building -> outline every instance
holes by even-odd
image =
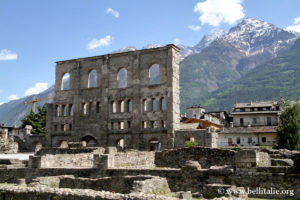
[[[233,119],[233,126],[235,127],[256,126],[274,126],[278,125],[278,121],[279,111],[280,113],[279,105],[277,102],[273,101],[262,101],[260,102],[240,103],[236,103],[234,106],[233,110],[231,113],[231,115]]]
[[[47,145],[56,147],[69,142],[86,141],[88,146],[118,146],[122,148],[133,148],[143,150],[154,150],[170,148],[174,147],[175,130],[179,129],[180,113],[179,107],[180,103],[179,96],[179,48],[173,45],[168,45],[163,47],[91,57],[56,62],[55,98],[54,103],[48,105],[47,120]]]
[[[218,142],[218,146],[220,147],[237,146],[258,146],[256,145],[265,146],[273,146],[276,140],[276,126],[257,126],[255,127],[240,127],[226,128],[220,132],[219,131]]]
[[[205,108],[203,107],[199,104],[200,105],[194,105],[190,107],[186,108],[187,113],[186,117],[189,118],[194,118],[199,119],[203,116],[205,112]]]
[[[181,129],[202,129],[219,130],[222,126],[222,125],[214,123],[210,121],[199,119],[193,118],[191,118],[181,123]]]
[[[276,140],[277,132],[276,132],[280,110],[278,102],[270,101],[264,101],[260,102],[240,103],[235,104],[231,115],[233,122],[231,122],[231,127],[227,128],[223,130],[219,133],[218,142],[218,146],[224,147],[229,146],[253,146],[257,145],[268,146],[273,146]]]

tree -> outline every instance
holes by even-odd
[[[285,148],[291,150],[300,150],[300,103],[298,102],[292,106],[289,104],[285,106],[283,111],[280,115],[279,120],[280,120],[277,132],[277,143],[276,148]]]
[[[34,134],[46,134],[46,118],[47,110],[45,105],[42,107],[38,107],[38,113],[36,113],[36,114],[31,111],[29,114],[22,119],[22,128],[25,128],[26,125],[30,125],[32,126],[32,130],[31,133]]]

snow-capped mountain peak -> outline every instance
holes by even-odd
[[[203,36],[203,37],[200,42],[196,45],[193,47],[199,52],[203,49],[208,46],[216,39],[226,34],[227,33],[223,30],[219,29],[212,29],[207,35]]]

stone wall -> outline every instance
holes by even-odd
[[[35,168],[17,168],[15,169],[0,169],[0,183],[17,183],[17,180],[20,179],[25,178],[26,180],[30,180],[35,178],[38,177],[55,176],[66,175],[73,175],[81,177],[88,177],[95,173],[97,171],[94,169],[74,169],[54,168],[41,169]]]
[[[65,154],[49,155],[51,154],[41,156],[41,168],[92,168],[94,165],[94,159],[93,154],[88,153],[88,154],[81,153],[79,154]]]
[[[117,177],[127,175],[133,176],[140,175],[148,175],[164,177],[167,179],[170,188],[172,192],[179,191],[183,191],[200,192],[214,184],[219,184],[219,187],[234,185],[238,187],[245,187],[246,191],[248,189],[254,190],[257,188],[266,189],[287,190],[292,190],[295,196],[298,190],[298,196],[299,194],[298,187],[300,184],[300,173],[299,175],[294,167],[256,167],[248,169],[244,171],[236,171],[231,167],[220,167],[222,168],[203,169],[199,170],[173,169],[157,169],[159,168],[151,169],[110,169],[102,172],[104,176],[113,176]],[[288,195],[278,195],[272,196],[267,194],[265,195],[253,195],[252,193],[251,197],[274,198],[292,197]]]
[[[143,193],[135,194],[125,194],[115,193],[103,191],[96,191],[88,189],[75,189],[73,190],[61,188],[33,188],[13,186],[0,186],[0,200],[16,199],[17,200],[21,199],[40,200],[50,200],[48,199],[55,200],[57,199],[62,200],[83,200],[81,199],[88,200],[120,200],[124,199],[137,200],[178,200],[178,198],[169,197],[147,194],[141,194]]]
[[[134,193],[143,193],[148,194],[146,193],[162,194],[171,193],[167,182],[165,178],[144,175],[142,176],[125,176],[115,177],[93,178],[94,179],[88,178],[61,177],[59,185],[60,188],[85,189],[91,189],[99,191],[107,191],[125,194]]]
[[[174,147],[174,132],[179,129],[180,114],[179,81],[179,48],[173,45],[168,45],[163,47],[111,54],[86,58],[81,58],[57,62],[56,67],[55,94],[54,103],[47,107],[48,112],[47,117],[47,141],[50,146],[58,146],[62,141],[73,142],[85,140],[90,144],[91,140],[94,145],[101,146],[117,145],[120,140],[124,139],[124,147],[145,150],[156,148],[166,149]],[[159,83],[154,84],[150,84],[149,70],[155,64],[160,66],[155,76],[159,79]],[[126,84],[121,87],[118,83],[119,78],[118,75],[121,70],[126,71]],[[96,70],[96,84],[92,87],[89,86],[89,80],[90,72]],[[64,83],[63,78],[65,74],[69,74],[69,89],[63,88]],[[157,146],[153,147],[151,141],[158,141]],[[155,101],[156,103],[156,108],[153,107]]]
[[[198,147],[195,147],[191,148],[185,148],[170,150],[165,150],[161,152],[156,152],[155,155],[155,165],[158,167],[167,167],[178,168],[182,167],[185,163],[186,161],[191,160],[198,161],[203,168],[208,168],[212,166],[216,166],[229,165],[234,166],[234,157],[235,151],[231,150],[224,149],[210,148]]]
[[[118,153],[114,155],[114,168],[153,168],[154,166],[155,152],[149,152],[143,151],[145,152],[137,151],[131,151],[123,153]]]
[[[175,133],[175,137],[174,148],[176,149],[185,147],[185,142],[191,138],[195,138],[193,139],[198,142],[198,146],[207,147],[213,147],[213,148],[217,147],[218,143],[218,133],[212,132],[207,131],[209,130],[177,130]]]

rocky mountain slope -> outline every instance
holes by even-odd
[[[293,99],[300,99],[300,93],[300,39],[298,39],[293,46],[293,47],[277,57],[253,69],[242,78],[216,90],[205,100],[203,100],[205,107],[209,110],[213,110],[217,109],[224,110],[230,110],[235,102],[244,102],[264,100],[278,100],[281,96]]]
[[[203,98],[207,97],[212,92],[232,81],[234,81],[244,76],[250,70],[261,64],[270,60],[289,49],[294,43],[297,38],[297,35],[279,28],[269,23],[248,17],[231,29],[229,32],[218,37],[209,45],[203,49],[200,53],[193,54],[188,56],[181,62],[180,69],[181,103],[181,110],[184,111],[184,108],[193,104],[197,104],[202,103]]]

